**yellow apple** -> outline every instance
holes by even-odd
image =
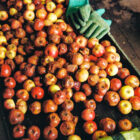
[[[132,108],[132,107],[131,103],[127,100],[121,100],[118,105],[118,107],[119,111],[123,114],[129,114],[131,112]]]
[[[68,140],[81,140],[81,138],[77,135],[72,135],[68,137]]]
[[[121,88],[119,92],[121,98],[126,100],[132,98],[130,97],[134,96],[134,89],[130,86],[126,85],[122,87]]]

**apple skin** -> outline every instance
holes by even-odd
[[[47,47],[45,49],[45,55],[48,55],[54,57],[52,58],[56,58],[58,55],[58,49],[55,44],[51,44],[47,45]]]
[[[77,36],[75,40],[75,41],[78,45],[80,48],[85,48],[87,46],[88,40],[83,36]]]
[[[118,126],[119,130],[122,131],[127,131],[132,129],[132,122],[130,120],[126,119],[121,119],[120,121],[119,119]]]
[[[134,96],[130,98],[130,102],[132,105],[132,109],[137,111],[140,110],[140,97]]]
[[[111,52],[105,52],[104,57],[107,61],[108,63],[112,63],[116,62],[116,57],[115,53]]]
[[[134,96],[134,89],[130,86],[126,85],[122,87],[119,92],[121,98],[126,100],[132,98],[130,97]]]
[[[111,45],[110,41],[106,40],[102,41],[101,44],[105,47],[111,46]]]
[[[138,88],[135,88],[134,92],[135,96],[136,96],[140,97],[140,87],[136,87]]]
[[[102,130],[99,130],[95,131],[95,132],[92,136],[92,140],[99,140],[97,139],[102,138],[108,136],[106,132]]]
[[[140,83],[138,78],[134,75],[129,75],[125,80],[125,84],[130,86],[134,88],[138,87]]]
[[[105,52],[104,46],[103,46],[100,44],[96,44],[92,50],[92,54],[96,56],[97,57],[101,57]]]
[[[130,75],[130,71],[126,68],[121,68],[120,70],[119,68],[118,75],[121,79],[125,79],[126,77]]]
[[[99,82],[105,82],[108,86],[108,90],[110,87],[110,80],[107,78],[101,78],[100,77]]]
[[[105,49],[106,52],[111,52],[116,53],[116,48],[113,46],[107,46]]]
[[[90,109],[84,109],[81,113],[81,118],[86,121],[91,121],[95,119],[95,114],[94,110]]]
[[[107,67],[108,63],[106,59],[104,58],[99,58],[97,61],[97,67],[98,65],[100,69],[105,69]]]
[[[108,64],[107,68],[106,69],[107,74],[110,76],[114,76],[118,73],[118,69],[117,65],[113,64]]]
[[[81,140],[81,138],[77,135],[72,135],[68,137],[68,140]]]
[[[103,100],[104,95],[103,97],[103,95],[95,94],[94,93],[94,98],[96,102],[102,102]]]
[[[110,85],[111,90],[116,91],[118,91],[121,87],[122,85],[121,80],[117,79],[118,78],[113,78],[112,80],[111,78]]]
[[[94,38],[92,38],[88,40],[88,48],[92,48],[91,49],[97,44],[99,44],[99,43],[98,39]]]
[[[35,17],[35,15],[33,11],[27,10],[26,10],[23,15],[25,17],[23,18],[29,21],[33,21]]]
[[[121,100],[118,105],[118,107],[119,111],[123,114],[125,114],[125,115],[130,113],[132,109],[132,105],[131,105],[130,101],[126,100]]]
[[[105,100],[107,101],[110,106],[115,106],[119,103],[120,99],[120,97],[118,93],[113,91],[108,91],[105,96]]]
[[[93,121],[86,121],[83,125],[83,127],[84,131],[88,134],[93,134],[97,129],[97,124]]]
[[[117,62],[113,63],[116,64],[119,70],[120,69],[121,69],[123,65],[122,64],[121,62]]]
[[[103,82],[99,82],[96,86],[96,90],[97,94],[104,96],[108,90],[108,84],[107,83],[102,81]]]

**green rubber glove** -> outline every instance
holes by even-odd
[[[108,136],[103,138],[98,139],[101,140],[140,140],[140,132],[138,128],[134,128],[134,129],[128,131],[124,131],[119,133],[112,136]]]
[[[77,29],[79,29],[84,26],[86,25],[86,23],[89,19],[91,12],[92,9],[90,5],[88,4],[85,5],[80,7],[74,7],[70,9],[72,11],[70,12],[69,13],[66,17],[67,17],[67,21],[73,25],[71,26],[73,26]]]
[[[90,16],[88,22],[87,20],[86,25],[81,28],[80,27],[80,31],[79,29],[80,33],[85,35],[85,37],[90,38],[94,37],[100,39],[110,31],[111,20],[106,20],[101,17],[104,13],[105,11],[104,9],[100,9],[96,11],[93,11]]]

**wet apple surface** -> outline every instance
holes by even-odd
[[[4,111],[6,123],[12,132],[11,139],[18,138],[22,140],[30,139],[41,140],[46,139],[51,140],[59,139],[78,140],[82,139],[95,140],[100,137],[103,137],[114,134],[123,130],[130,130],[135,127],[131,121],[131,116],[138,114],[140,107],[139,84],[140,84],[139,77],[127,60],[122,59],[122,54],[112,41],[105,37],[102,41],[95,38],[88,39],[81,35],[77,34],[73,28],[65,21],[65,13],[67,5],[66,6],[65,0],[55,0],[57,1],[48,0],[44,1],[40,0],[20,0],[16,1],[6,0],[5,3],[9,12],[4,11],[0,11],[0,21],[2,21],[0,28],[0,80],[2,91],[0,103],[4,106],[0,106]],[[116,127],[118,122],[119,127]]]

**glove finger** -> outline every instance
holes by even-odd
[[[74,20],[74,15],[72,13],[70,16],[71,22],[76,29],[80,29],[80,25],[77,23],[76,22],[75,18]],[[70,20],[69,19],[69,21],[70,21]]]
[[[83,34],[91,25],[93,23],[92,20],[89,20],[85,26],[84,26],[80,29],[80,33]]]
[[[88,29],[85,34],[85,37],[89,38],[98,27],[98,25],[93,23]]]
[[[83,21],[87,22],[90,16],[91,10],[92,9],[90,5],[88,4],[84,6],[79,9],[79,13]]]
[[[97,29],[93,32],[92,37],[96,37],[105,29],[102,27],[97,27],[99,28],[95,28]]]
[[[86,24],[87,23],[82,20],[81,19],[78,13],[75,13],[75,16],[77,20],[81,26],[85,26]]]
[[[100,39],[104,37],[108,32],[108,30],[103,30],[97,37],[97,39]]]
[[[104,9],[99,9],[95,11],[101,16],[105,13],[105,9],[103,8]]]
[[[112,22],[113,21],[104,19],[104,21],[109,25],[107,26],[111,26]]]

